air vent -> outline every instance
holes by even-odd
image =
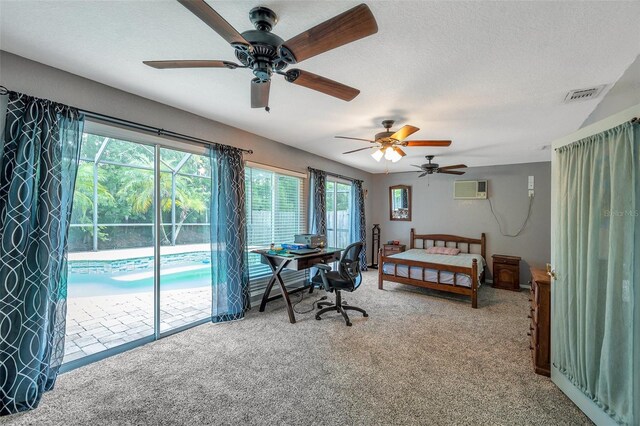
[[[606,86],[607,85],[602,85],[590,88],[574,90],[570,91],[566,96],[564,100],[565,103],[569,103],[592,99],[597,97]]]

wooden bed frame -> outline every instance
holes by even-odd
[[[477,260],[473,259],[472,267],[464,267],[393,258],[385,257],[381,248],[379,254],[379,276],[378,285],[379,289],[383,289],[383,281],[390,281],[453,293],[467,295],[471,297],[472,308],[477,308],[477,293],[478,287]],[[410,248],[425,248],[436,246],[441,242],[440,246],[460,248],[462,252],[471,253],[471,245],[480,245],[480,253],[486,260],[486,239],[483,232],[480,239],[475,239],[452,235],[438,234],[415,234],[413,227],[411,231]],[[437,282],[419,280],[397,276],[397,265],[406,265],[410,267],[422,267],[422,276],[425,277],[425,269],[437,270]],[[456,285],[457,274],[464,274],[472,277],[472,287],[467,287]],[[440,271],[453,273],[453,284],[440,283]],[[395,263],[394,274],[385,274],[383,266],[385,262]],[[416,247],[415,240],[422,240],[422,247]],[[484,283],[484,270],[480,279]],[[432,244],[428,245],[429,240]]]

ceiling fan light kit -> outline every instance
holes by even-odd
[[[396,146],[394,147],[393,148],[394,152],[398,154],[400,157],[401,158],[407,155],[406,154],[401,148],[400,148]]]
[[[389,146],[383,150],[379,149],[372,154],[371,154],[373,158],[377,161],[381,161],[382,157],[395,163],[401,159],[407,154],[399,148],[395,147]]]
[[[247,68],[252,70],[254,77],[251,81],[251,107],[269,109],[269,97],[271,76],[275,73],[283,76],[288,82],[314,90],[345,101],[350,101],[360,94],[359,90],[309,72],[297,69],[291,69],[285,72],[288,65],[299,63],[304,60],[376,33],[378,29],[375,18],[367,5],[361,4],[334,17],[286,41],[270,31],[278,21],[278,17],[274,11],[265,7],[255,7],[249,13],[249,18],[256,29],[246,31],[241,34],[203,0],[177,0],[182,5],[215,31],[235,49],[235,55],[240,64],[218,60],[194,60],[142,61],[145,65],[158,69],[199,68],[225,68],[230,69]]]
[[[385,159],[388,160],[395,160],[394,162],[398,160],[398,157],[401,157],[396,153],[394,152],[392,147],[387,147],[385,150]]]

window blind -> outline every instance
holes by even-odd
[[[274,168],[265,169],[253,166],[245,166],[246,203],[247,217],[248,249],[267,248],[272,244],[293,243],[295,234],[304,233],[306,228],[306,213],[304,194],[304,179],[296,175],[283,171],[279,172]],[[272,274],[268,265],[262,263],[260,255],[249,253],[249,269],[251,298],[255,300],[261,297]],[[305,271],[286,271],[281,275],[288,285],[298,282],[307,278]]]

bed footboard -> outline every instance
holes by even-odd
[[[452,293],[467,295],[471,297],[472,308],[477,308],[477,297],[478,285],[477,262],[474,258],[471,268],[416,261],[413,260],[385,257],[382,249],[379,249],[378,288],[382,291],[384,280],[389,281]],[[422,268],[422,280],[411,278],[409,272],[409,277],[402,277],[397,275],[397,265],[405,265],[409,267],[417,267]],[[471,277],[471,287],[457,285],[457,274],[463,274]],[[446,272],[453,273],[453,283],[451,284],[441,282],[440,277],[442,272]],[[436,281],[429,281],[425,278],[427,269],[429,269],[437,271]],[[384,267],[385,262],[394,264],[394,274],[385,274]]]

